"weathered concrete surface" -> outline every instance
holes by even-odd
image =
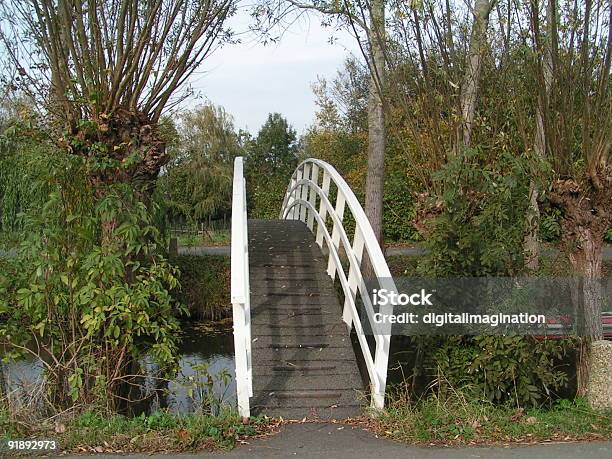
[[[327,262],[308,227],[300,221],[286,220],[249,220],[249,261],[250,267],[253,382],[253,396],[251,400],[251,412],[289,419],[313,418],[326,420],[353,417],[361,412],[361,394],[364,389],[347,328],[342,319],[342,311],[331,279],[326,273]]]
[[[284,427],[280,433],[269,438],[253,440],[250,444],[241,446],[229,452],[202,453],[185,455],[138,455],[126,456],[132,459],[161,458],[191,459],[211,457],[244,458],[299,457],[314,459],[384,459],[391,458],[414,459],[590,459],[609,459],[612,455],[612,442],[574,443],[564,443],[514,447],[481,447],[459,448],[419,447],[404,445],[380,438],[371,433],[360,428],[335,424],[292,424]],[[119,456],[95,455],[95,459],[115,458]]]
[[[612,341],[599,340],[592,343],[589,383],[587,389],[588,399],[592,407],[599,410],[612,409]]]

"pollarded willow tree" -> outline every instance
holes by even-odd
[[[138,183],[149,186],[167,160],[164,138],[157,126],[162,114],[189,96],[188,79],[208,55],[223,41],[231,39],[231,33],[225,26],[225,20],[235,12],[236,0],[3,0],[0,4],[1,24],[0,39],[4,46],[4,83],[14,91],[22,91],[36,100],[56,143],[73,154],[96,159],[98,164],[92,171],[92,183]]]
[[[587,0],[583,3],[548,0],[547,14],[549,25],[543,28],[540,24],[540,4],[535,0],[531,0],[531,31],[537,52],[536,75],[539,97],[544,103],[541,120],[544,137],[545,153],[555,173],[548,196],[551,202],[561,210],[561,243],[574,269],[583,278],[581,312],[583,338],[579,349],[578,374],[578,392],[583,395],[588,389],[591,342],[603,338],[601,315],[603,303],[602,290],[598,280],[602,278],[602,258],[604,237],[612,221],[612,170],[607,160],[612,146],[612,99],[610,74],[612,55],[612,7],[608,1]]]
[[[143,354],[149,355],[158,363],[162,375],[175,367],[179,325],[177,317],[185,311],[170,294],[178,285],[175,268],[166,261],[159,248],[164,242],[156,226],[149,194],[161,168],[169,159],[165,144],[169,136],[161,115],[190,94],[188,79],[219,43],[232,38],[224,22],[235,10],[235,0],[0,0],[0,62],[5,94],[28,95],[39,113],[36,134],[49,138],[56,147],[36,156],[35,168],[51,186],[44,203],[28,216],[17,255],[0,268],[0,344],[16,359],[32,353],[45,365],[45,398],[53,411],[93,403],[117,409],[132,392],[126,389],[137,384]]]

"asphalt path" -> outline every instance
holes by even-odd
[[[207,458],[245,458],[298,457],[313,459],[384,459],[391,458],[414,459],[573,459],[608,459],[612,457],[612,442],[568,443],[541,444],[526,446],[498,446],[461,448],[409,446],[378,437],[372,433],[360,427],[343,426],[336,424],[303,424],[286,424],[279,434],[259,439],[255,439],[228,452],[204,452],[196,454],[161,455],[132,455],[124,456],[130,459],[169,458],[184,459]],[[119,457],[111,455],[93,455],[97,459]],[[83,455],[65,458],[82,459]]]

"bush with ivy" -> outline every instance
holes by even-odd
[[[139,371],[138,360],[146,354],[156,360],[162,368],[169,369],[175,366],[179,325],[177,317],[186,310],[172,299],[171,291],[178,286],[177,271],[160,253],[160,235],[152,220],[153,213],[127,183],[93,187],[86,172],[93,164],[88,160],[56,151],[40,157],[38,166],[46,178],[30,185],[51,190],[44,205],[24,217],[24,238],[15,257],[4,261],[0,274],[0,342],[6,350],[5,359],[34,355],[45,367],[45,397],[53,409],[67,408],[76,404],[101,404],[115,409],[128,382],[132,382]]]

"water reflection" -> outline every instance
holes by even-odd
[[[130,411],[136,415],[143,412],[148,414],[162,408],[174,413],[197,413],[211,408],[214,414],[222,406],[236,407],[236,397],[235,374],[233,355],[233,338],[230,330],[212,334],[197,324],[184,328],[183,341],[180,348],[179,370],[176,378],[169,382],[160,384],[154,379],[155,367],[151,361],[145,361],[144,366],[148,376],[145,380],[143,390],[146,400],[132,406]],[[211,400],[214,404],[209,407]]]
[[[127,412],[132,415],[147,414],[163,409],[173,413],[196,413],[210,409],[215,413],[224,407],[236,407],[236,391],[233,354],[233,341],[231,329],[213,330],[207,325],[196,323],[187,325],[183,329],[183,339],[179,349],[179,370],[175,378],[169,381],[161,381],[154,376],[157,368],[150,357],[145,357],[141,363],[146,376],[141,382],[139,393],[133,393],[132,398],[140,401],[130,403],[126,408]],[[42,386],[44,364],[32,358],[1,364],[2,387],[15,403],[26,403]]]

